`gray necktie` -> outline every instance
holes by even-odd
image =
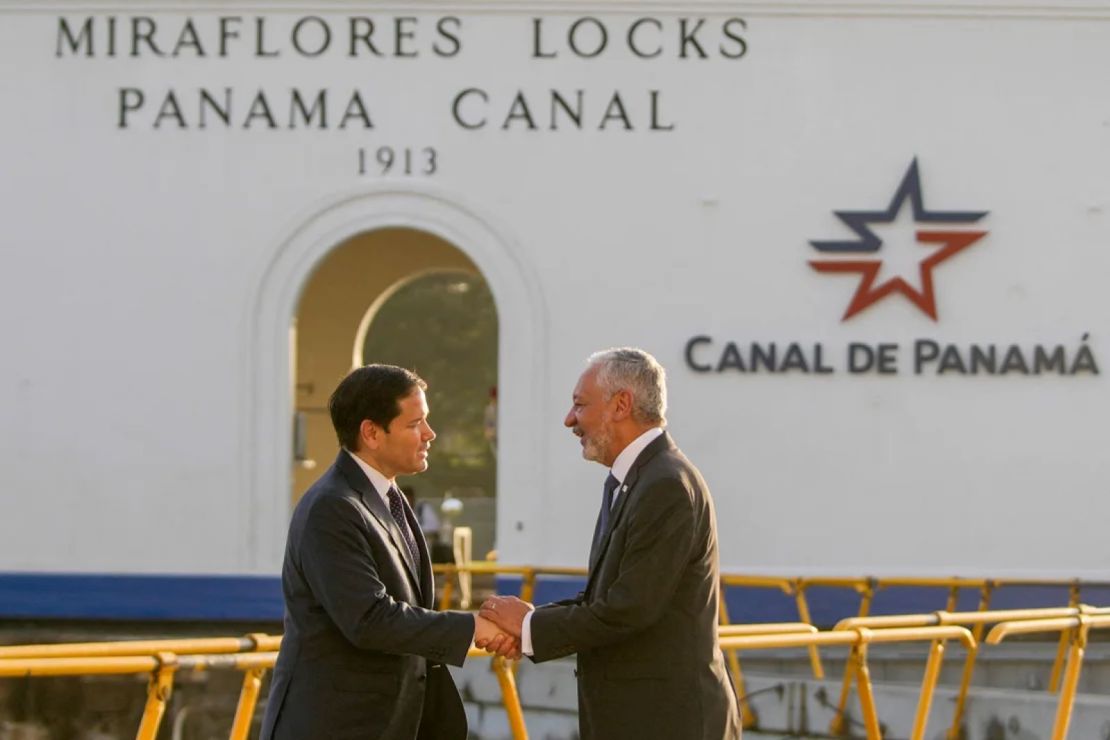
[[[619,482],[611,472],[605,481],[603,491],[603,498],[600,521],[601,521],[600,534],[603,537],[608,528],[608,524],[613,502],[613,495],[615,490],[618,486]]]

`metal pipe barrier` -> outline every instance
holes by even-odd
[[[994,592],[1003,587],[1068,587],[1068,608],[1078,608],[1083,587],[1110,587],[1108,582],[1071,579],[994,579],[951,577],[788,577],[741,574],[723,574],[721,578],[720,625],[732,624],[724,594],[729,587],[776,589],[794,599],[800,622],[813,624],[806,592],[812,587],[841,588],[855,591],[861,598],[856,618],[868,618],[876,594],[884,589],[900,587],[934,588],[947,590],[946,612],[954,613],[962,589],[976,589],[979,594],[978,612],[988,612]],[[459,572],[490,574],[514,574],[523,576],[520,597],[527,602],[533,600],[537,575],[558,575],[587,576],[587,570],[579,568],[508,566],[489,561],[458,565],[435,565],[436,572],[445,576],[441,609],[449,608],[452,597],[452,582]],[[954,711],[954,722],[948,733],[949,740],[954,740],[958,735],[975,666],[974,656],[965,663]],[[845,733],[845,712],[855,667],[850,660],[845,666],[841,693],[830,731],[835,735]],[[1050,691],[1057,691],[1068,645],[1067,636],[1062,634],[1049,683]],[[743,680],[739,660],[734,650],[725,649],[730,671],[739,696],[743,696]],[[812,644],[807,648],[814,678],[822,679],[825,675],[818,644]],[[745,700],[740,706],[744,727],[753,727],[758,720],[754,712]],[[987,621],[970,622],[977,652]]]
[[[1090,615],[1085,613],[1077,616],[1021,621],[1010,621],[997,624],[987,636],[987,644],[996,645],[1010,635],[1060,631],[1067,638],[1069,645],[1067,661],[1051,737],[1055,740],[1066,740],[1082,665],[1090,630],[1110,628],[1110,614]]]
[[[813,621],[810,613],[806,596],[807,580],[802,578],[793,578],[752,575],[721,575],[721,625],[729,625],[730,621],[725,598],[725,593],[728,587],[765,588],[780,589],[785,595],[794,597],[800,621],[812,625]],[[808,648],[813,676],[819,679],[824,678],[824,671],[817,646],[813,645]],[[845,582],[856,582],[852,579],[841,579]],[[730,670],[734,662],[730,654]]]
[[[882,738],[867,661],[867,651],[870,644],[918,641],[932,641],[910,740],[923,740],[930,708],[946,641],[956,639],[969,648],[974,644],[974,639],[967,628],[956,626],[935,626],[933,627],[897,628],[874,630],[864,628],[837,631],[725,637],[721,637],[722,648],[739,650],[832,645],[843,645],[851,647],[850,659],[855,665],[854,676],[858,686],[859,698],[868,740],[878,740]]]
[[[970,626],[974,628],[973,636],[977,637],[976,646],[969,649],[953,714],[952,722],[946,736],[952,739],[958,738],[978,651],[978,639],[987,624],[1020,620],[1072,617],[1084,614],[1110,614],[1110,608],[1093,608],[1085,606],[1071,607],[964,612],[940,611],[927,614],[848,618],[840,621],[833,630],[849,630],[863,628],[876,629],[949,625]],[[846,671],[841,690],[841,696],[830,730],[831,735],[844,732],[847,697],[850,691],[850,672]]]
[[[55,644],[35,644],[11,646],[0,646],[0,660],[19,658],[46,658],[57,657],[80,658],[136,656],[149,656],[164,652],[180,655],[204,654],[208,655],[260,651],[277,651],[282,637],[256,633],[240,637],[175,639]]]
[[[960,589],[968,584],[964,579],[948,578],[892,578],[883,580],[872,579],[866,591],[861,592],[861,604],[856,618],[863,620],[868,618],[875,593],[883,588],[898,587],[943,588],[948,589],[947,605],[949,609],[954,609],[958,599]],[[853,676],[854,666],[851,661],[846,661],[841,686],[841,691],[830,727],[830,734],[841,735],[847,731],[847,716],[846,712]],[[893,626],[917,626],[915,625],[889,625]],[[977,642],[980,636],[974,635]]]
[[[800,632],[817,633],[817,629],[811,625],[800,622],[791,623],[754,623],[742,625],[733,625],[723,624],[718,628],[719,638],[766,634],[779,634]],[[745,729],[758,725],[758,714],[750,705],[736,649],[724,649],[729,665],[730,674],[735,687],[740,707],[742,725]]]
[[[0,677],[150,674],[145,705],[136,740],[155,740],[172,692],[175,675],[180,670],[238,669],[245,672],[244,680],[229,736],[231,740],[247,740],[265,672],[273,667],[277,657],[276,649],[281,637],[259,636],[266,639],[213,638],[218,654],[181,654],[165,651],[149,652],[149,645],[180,644],[186,650],[195,650],[204,646],[206,637],[196,640],[172,640],[17,646],[4,647],[6,654],[24,653],[18,657],[0,657]],[[514,740],[528,740],[527,731],[513,674],[508,661],[472,646],[467,657],[493,657],[492,668],[497,675],[505,708]],[[232,642],[251,650],[265,644],[266,652],[231,652]],[[45,653],[50,657],[27,657]]]
[[[277,652],[265,652],[209,655],[179,655],[164,651],[152,656],[80,657],[19,658],[0,660],[0,677],[24,677],[90,675],[150,674],[145,705],[136,740],[155,740],[172,691],[175,674],[180,670],[201,671],[211,669],[265,670],[273,666]],[[241,694],[234,727],[244,731],[249,728],[249,714],[245,727],[239,718],[244,706],[244,698]],[[253,714],[253,702],[249,708]],[[244,734],[233,737],[245,738]]]
[[[443,576],[443,588],[439,604],[441,611],[451,608],[454,595],[454,590],[460,573],[492,575],[520,575],[522,579],[520,598],[529,602],[533,601],[537,576],[552,575],[586,577],[588,573],[587,569],[576,567],[543,567],[502,565],[494,561],[473,561],[465,565],[449,564],[433,564],[433,574]]]

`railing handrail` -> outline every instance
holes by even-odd
[[[0,659],[66,657],[70,658],[97,657],[113,657],[155,655],[159,653],[173,653],[179,655],[208,654],[229,654],[253,651],[272,651],[278,649],[282,637],[263,634],[253,634],[240,637],[193,638],[99,642],[34,644],[10,646],[0,646]]]
[[[1110,628],[1110,613],[1093,614],[1088,611],[1074,616],[1002,622],[995,625],[987,636],[986,642],[993,645],[998,644],[1010,635],[1046,632],[1060,632],[1062,644],[1065,640],[1068,645],[1068,657],[1053,727],[1052,740],[1064,740],[1067,735],[1090,629],[1101,629]]]
[[[931,645],[910,740],[923,740],[946,641],[959,639],[970,651],[976,644],[974,637],[968,628],[952,625],[880,629],[857,628],[852,630],[801,632],[721,637],[722,649],[737,650],[799,647],[813,647],[819,645],[848,645],[852,650],[849,662],[855,666],[850,675],[856,679],[864,723],[869,740],[881,740],[881,734],[867,662],[867,647],[872,644],[914,641],[930,641]]]
[[[972,625],[996,623],[1008,621],[1046,619],[1078,616],[1082,614],[1096,615],[1103,614],[1110,614],[1110,607],[1091,607],[1084,604],[1077,607],[1055,607],[965,612],[950,612],[943,610],[927,613],[908,615],[891,615],[868,617],[852,617],[843,619],[834,626],[834,630],[864,628],[879,628],[942,625]]]
[[[1088,612],[1070,616],[1062,616],[1053,618],[1007,621],[996,624],[986,638],[986,643],[993,645],[998,644],[1011,635],[1066,631],[1083,627],[1098,629],[1110,628],[1110,609],[1100,610],[1095,613]]]
[[[806,632],[799,631],[774,634],[761,634],[730,636],[722,636],[720,640],[722,648],[741,650],[752,649],[765,649],[785,647],[805,647],[811,645],[850,645],[943,640],[958,640],[966,647],[973,647],[976,642],[970,631],[963,627],[952,625],[948,626],[931,626],[878,629],[859,628],[855,629]]]
[[[252,653],[201,655],[179,655],[168,653],[148,656],[144,655],[101,657],[90,656],[80,657],[13,658],[0,660],[0,677],[36,677],[43,676],[135,674],[152,672],[164,667],[183,670],[272,668],[277,656],[277,652],[256,652]]]
[[[802,622],[791,622],[789,623],[751,623],[739,625],[719,625],[718,632],[720,638],[754,635],[792,633],[796,632],[815,633],[819,631],[812,625]]]
[[[95,675],[151,674],[147,699],[136,740],[155,740],[171,694],[175,672],[182,670],[235,669],[246,672],[230,736],[231,740],[245,740],[249,732],[264,672],[275,665],[278,653],[272,650],[257,651],[258,644],[278,644],[281,637],[267,636],[265,641],[252,638],[203,638],[196,640],[129,641],[103,644],[108,654],[92,654],[91,643],[25,646],[17,648],[50,648],[50,657],[9,657],[0,659],[0,677],[27,677]],[[514,740],[527,740],[528,736],[512,669],[505,660],[472,646],[466,657],[493,657],[493,667],[502,691],[502,698]],[[228,648],[233,642],[255,652],[220,652],[213,654],[179,654],[158,650],[152,654],[135,654],[136,650],[144,653],[151,645],[177,644],[193,649],[204,639],[214,640],[219,649]],[[80,655],[59,656],[67,648]]]

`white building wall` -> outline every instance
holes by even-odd
[[[1110,561],[1103,543],[1108,404],[1105,375],[973,376],[913,374],[910,350],[919,337],[959,345],[1064,345],[1073,359],[1084,338],[1101,371],[1106,370],[1110,101],[1102,92],[1110,62],[1110,12],[1103,4],[942,3],[643,4],[457,4],[415,9],[405,4],[194,4],[188,13],[151,4],[17,3],[0,1],[0,196],[4,216],[0,242],[0,469],[2,557],[7,570],[277,572],[287,515],[288,349],[282,333],[311,264],[355,229],[406,223],[451,238],[487,272],[503,318],[499,546],[504,561],[578,565],[585,560],[603,470],[580,460],[576,441],[560,424],[584,356],[607,345],[640,344],[670,369],[672,432],[716,493],[724,565],[748,571],[1105,575]],[[936,269],[937,322],[896,294],[842,323],[857,278],[817,274],[810,240],[851,238],[833,210],[883,210],[915,156],[930,210],[987,211],[985,238]],[[211,50],[218,16],[261,17],[277,39],[304,16],[323,16],[339,34],[350,16],[415,16],[417,58],[349,58],[339,51],[308,59],[291,52],[262,60],[241,40],[226,57],[56,56],[59,19],[151,17],[171,46],[188,15]],[[684,364],[684,344],[696,334],[714,337],[710,358],[728,342],[822,343],[832,375],[696,373]],[[340,100],[360,89],[375,128],[336,130],[334,108],[328,130],[241,128],[254,95],[262,88],[283,121],[290,87]],[[743,18],[746,52],[740,60],[679,58],[679,23],[706,19],[705,48],[724,43],[719,29],[731,17]],[[437,149],[434,175],[358,174],[358,149]],[[583,15],[599,18],[613,48],[595,59],[576,59],[553,33]],[[848,342],[899,344],[899,373],[853,375],[842,370]],[[551,89],[586,96],[586,130],[545,130]],[[472,86],[489,93],[489,127],[469,132],[452,120],[451,99]],[[236,126],[199,128],[196,90],[233,91]],[[619,42],[641,16],[659,20],[663,51],[657,59],[636,59]],[[449,60],[428,52],[437,18],[458,16],[461,52]],[[498,127],[518,90],[529,99],[540,131]],[[614,90],[622,95],[635,130],[595,130]],[[119,89],[144,89],[147,105],[119,128]],[[152,123],[167,89],[178,95],[186,125]],[[559,59],[531,58],[534,18],[541,22]],[[675,129],[649,131],[650,90],[658,91],[659,123]]]

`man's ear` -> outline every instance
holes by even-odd
[[[627,389],[623,389],[616,392],[613,397],[614,404],[613,409],[613,415],[616,420],[623,420],[631,415],[632,407],[632,395]]]
[[[381,438],[383,431],[379,426],[369,419],[364,419],[361,423],[359,429],[359,438],[362,446],[367,449],[371,450],[375,450],[379,447]]]

